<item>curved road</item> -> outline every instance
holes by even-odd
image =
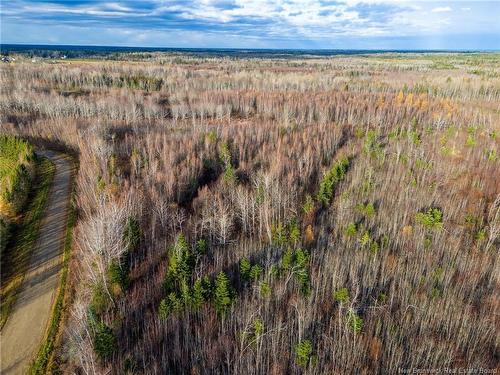
[[[44,337],[51,314],[59,283],[66,226],[70,204],[72,164],[68,158],[61,154],[50,151],[41,151],[36,154],[49,158],[54,163],[56,168],[52,187],[49,194],[40,228],[39,236],[32,254],[29,266],[16,302],[5,325],[0,334],[0,373],[4,375],[25,374],[35,356]]]

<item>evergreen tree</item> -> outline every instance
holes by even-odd
[[[286,231],[284,226],[280,223],[277,224],[272,226],[271,230],[272,232],[272,241],[274,245],[278,246],[282,246],[286,244],[287,240]]]
[[[260,292],[261,296],[265,298],[269,297],[271,294],[271,289],[268,283],[267,282],[263,282],[261,283]]]
[[[127,267],[123,264],[124,262],[117,261],[113,261],[109,266],[108,271],[108,276],[109,282],[113,285],[118,285],[122,291],[128,288],[130,281]]]
[[[123,240],[127,247],[127,252],[131,252],[137,248],[140,242],[141,234],[139,223],[134,217],[129,217],[127,221],[124,229]]]
[[[307,367],[311,361],[312,357],[312,350],[313,350],[311,341],[309,340],[302,340],[296,345],[295,350],[295,354],[296,354],[295,358],[298,365],[302,367]]]
[[[284,270],[289,270],[292,264],[293,260],[293,252],[291,248],[288,248],[284,254],[281,261],[281,268]]]
[[[308,271],[308,267],[310,259],[309,253],[305,250],[299,248],[295,252],[295,264],[294,268],[296,269],[296,278],[299,283],[301,292],[305,295],[309,295],[311,289],[310,280],[310,276]]]
[[[201,281],[203,297],[204,297],[205,301],[209,301],[212,300],[213,296],[213,284],[211,280],[210,280],[208,276],[204,276]]]
[[[196,252],[198,256],[201,256],[205,254],[207,249],[207,245],[205,240],[203,239],[201,239],[196,242]]]
[[[96,324],[94,331],[93,344],[94,350],[97,356],[101,361],[105,361],[111,358],[113,354],[117,349],[117,340],[115,335],[112,329],[106,325],[102,320]]]
[[[240,262],[240,275],[242,280],[244,281],[248,281],[250,280],[251,264],[249,260],[245,258],[243,258]]]
[[[347,317],[347,322],[350,328],[354,333],[358,333],[362,330],[363,324],[363,319],[358,316],[358,314],[352,310],[350,310]]]
[[[189,248],[185,238],[182,234],[179,235],[175,244],[170,252],[169,264],[164,284],[165,289],[167,293],[174,291],[178,288],[180,288],[182,280],[187,280],[190,278],[192,270],[194,266],[194,258]]]
[[[298,222],[296,218],[294,218],[290,223],[288,228],[289,234],[289,242],[295,246],[300,242],[301,232],[300,233],[300,228]]]
[[[335,185],[339,182],[344,179],[346,173],[349,166],[349,160],[346,158],[342,158],[328,171],[324,175],[322,180],[320,184],[320,188],[318,194],[317,199],[323,206],[327,206],[330,202],[333,196]]]
[[[221,271],[217,276],[215,282],[215,307],[218,314],[222,316],[226,314],[232,303],[232,292],[231,288],[229,284],[229,280],[224,272]]]
[[[188,309],[191,307],[191,302],[192,300],[191,295],[191,291],[189,285],[185,279],[183,279],[182,281],[181,279],[181,284],[180,288],[181,296],[182,303],[185,308]]]
[[[183,306],[182,302],[175,293],[174,294],[173,292],[168,295],[167,299],[168,309],[169,312],[173,312],[177,313],[181,311],[182,311]]]
[[[159,319],[162,321],[166,320],[170,312],[168,301],[167,299],[162,299],[159,306],[159,312],[158,310],[159,315]]]
[[[192,306],[194,310],[199,310],[205,301],[204,297],[205,293],[202,280],[198,279],[199,280],[196,280],[193,286],[192,297]]]
[[[256,280],[259,278],[263,271],[263,269],[260,265],[256,264],[252,266],[250,272],[250,277],[252,280]]]

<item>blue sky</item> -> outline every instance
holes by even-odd
[[[500,49],[500,0],[490,1],[473,1],[347,0],[140,0],[107,1],[98,0],[3,0],[0,5],[1,19],[1,43],[104,45],[170,47],[287,48],[396,49]]]

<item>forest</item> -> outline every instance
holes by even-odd
[[[500,55],[496,53],[389,53],[341,56],[306,56],[249,58],[151,52],[147,54],[115,53],[112,60],[96,56],[91,59],[36,59],[18,54],[14,62],[0,65],[0,132],[72,155],[78,163],[75,192],[76,223],[73,233],[64,319],[48,369],[54,373],[107,374],[389,374],[414,368],[499,368],[500,129]]]

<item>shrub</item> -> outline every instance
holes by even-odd
[[[263,319],[257,318],[252,322],[251,329],[248,331],[244,331],[240,334],[242,341],[247,341],[252,345],[256,344],[257,342],[261,337],[264,332],[264,324],[262,320]]]
[[[426,235],[425,236],[423,242],[424,249],[429,249],[431,247],[432,243],[432,237],[428,234]]]
[[[355,137],[359,139],[363,138],[365,134],[364,129],[361,127],[359,126],[355,128],[354,133]]]
[[[357,205],[356,207],[359,212],[368,218],[375,216],[376,212],[375,208],[373,204],[374,203],[367,203],[366,205],[362,204]]]
[[[292,219],[288,226],[288,232],[289,242],[294,245],[296,245],[300,242],[301,234],[299,225],[297,220],[295,218],[293,219]]]
[[[96,324],[93,341],[93,347],[95,352],[97,356],[101,361],[105,361],[111,358],[113,354],[117,348],[117,340],[113,330],[102,321]]]
[[[224,181],[225,181],[230,184],[232,184],[236,183],[237,179],[237,177],[234,168],[230,165],[225,168],[223,176],[224,176]]]
[[[386,302],[388,297],[387,296],[385,293],[380,293],[377,298],[377,301],[380,303],[384,303]]]
[[[379,246],[378,242],[374,241],[372,241],[370,245],[370,251],[372,254],[376,254],[379,250]]]
[[[231,164],[231,155],[228,144],[226,142],[222,142],[220,145],[219,150],[219,157],[221,161],[224,165],[225,167]]]
[[[295,252],[295,265],[300,268],[306,268],[309,262],[310,258],[309,253],[305,250],[301,249],[297,249]]]
[[[97,177],[96,187],[96,191],[101,194],[102,193],[103,193],[106,187],[106,183],[102,177],[100,176]]]
[[[223,142],[220,147],[219,152],[219,156],[222,163],[224,167],[224,180],[228,183],[236,183],[237,179],[232,163],[232,159],[228,144],[225,142]]]
[[[254,320],[252,325],[253,331],[254,336],[256,339],[260,337],[264,331],[264,325],[262,320],[258,318]]]
[[[426,212],[421,212],[417,213],[415,217],[416,221],[425,227],[429,229],[441,229],[443,225],[443,215],[441,210],[437,208],[431,208]]]
[[[117,77],[109,77],[110,85],[121,88],[124,87],[132,89],[138,89],[148,91],[160,91],[164,83],[162,78],[159,78],[150,76],[146,76],[141,73],[140,74],[130,75],[125,75]]]
[[[363,321],[355,312],[351,310],[348,314],[347,320],[349,328],[355,333],[359,333],[362,329],[363,325]]]
[[[466,142],[466,146],[470,147],[474,147],[476,145],[476,141],[473,135],[468,135]]]
[[[313,350],[311,341],[309,340],[302,340],[296,345],[295,350],[295,359],[297,364],[301,367],[306,367],[311,363],[312,355]]]
[[[95,312],[96,314],[100,314],[104,313],[108,306],[109,302],[109,297],[106,293],[105,289],[101,282],[97,284],[92,287],[92,292],[90,306],[91,310]]]
[[[356,235],[357,233],[357,228],[356,224],[351,222],[352,223],[349,223],[344,232],[347,237],[352,237]]]
[[[367,175],[369,176],[366,176],[362,186],[362,191],[363,193],[367,193],[372,192],[375,186],[375,182],[372,176],[371,175]]]
[[[417,131],[413,130],[408,132],[408,136],[412,143],[416,145],[419,145],[421,142],[421,137],[419,133]]]
[[[369,153],[373,151],[376,146],[376,133],[372,130],[370,130],[366,133],[364,145],[364,149],[365,153]]]
[[[314,201],[311,195],[309,194],[307,194],[305,198],[305,201],[303,206],[302,209],[305,214],[310,214],[314,209]]]
[[[368,231],[365,231],[359,240],[359,242],[361,245],[363,247],[369,244],[371,240],[370,237],[370,235]]]
[[[334,299],[341,304],[345,304],[345,303],[349,302],[349,292],[347,288],[341,288],[334,292]]]
[[[130,281],[127,268],[119,261],[113,261],[110,265],[108,269],[108,278],[110,282],[113,286],[118,286],[123,291],[128,288]]]
[[[262,297],[266,298],[270,296],[272,291],[268,283],[266,282],[262,282],[261,285],[260,289],[260,293]]]
[[[486,238],[486,232],[483,228],[483,230],[479,230],[476,235],[475,238],[478,243],[484,241]]]
[[[493,150],[487,150],[486,152],[487,160],[493,162],[497,161],[500,158],[498,158],[496,150],[492,149]]]
[[[256,280],[259,278],[263,271],[263,269],[260,265],[256,264],[251,267],[250,273],[250,277],[252,280]]]
[[[436,299],[442,297],[443,295],[443,289],[439,286],[434,286],[431,290],[430,294],[430,298],[432,299]]]
[[[213,130],[210,131],[206,133],[206,138],[208,142],[213,143],[217,140],[217,133]]]

